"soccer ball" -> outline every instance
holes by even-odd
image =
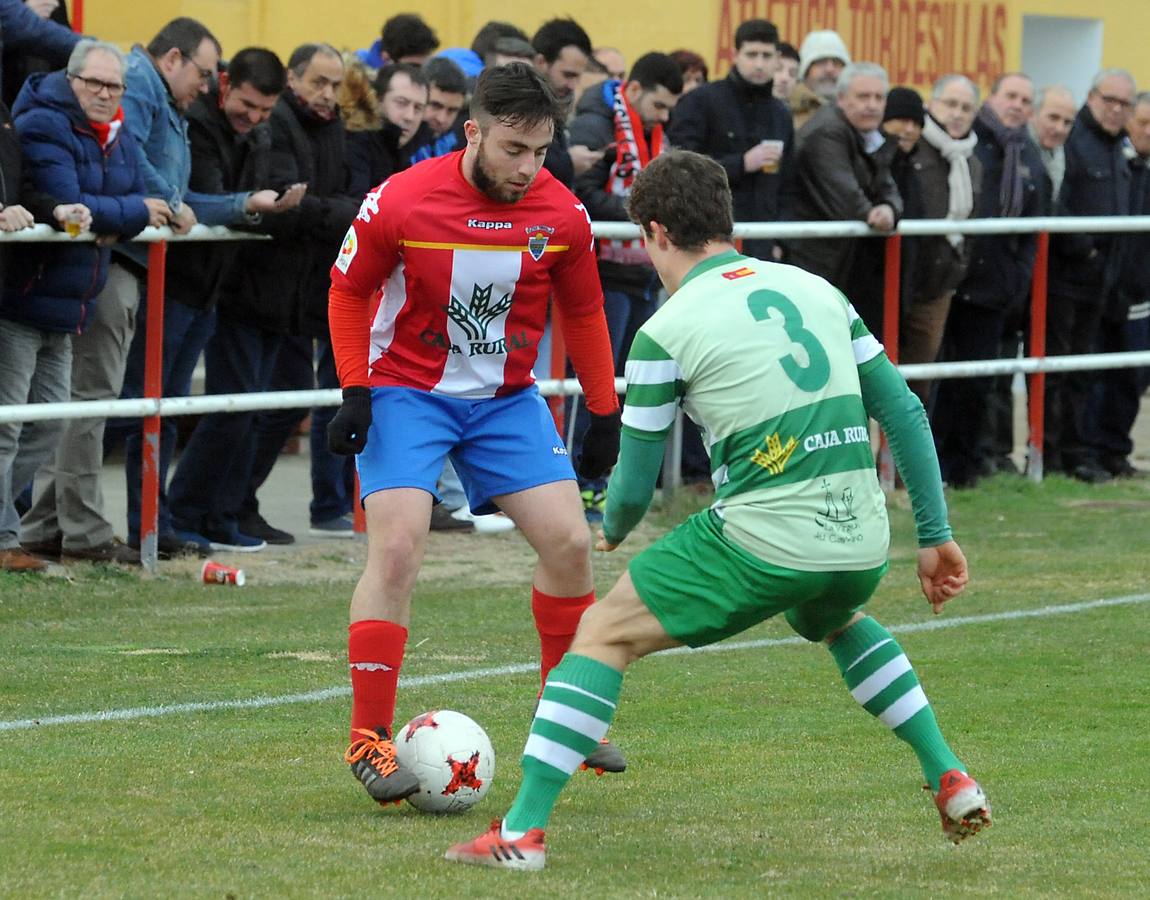
[[[476,722],[467,716],[451,710],[432,710],[414,718],[395,734],[396,760],[401,767],[415,774],[420,784],[420,790],[406,799],[421,811],[443,814],[462,812],[477,803],[489,790],[495,768],[494,752],[487,734]]]

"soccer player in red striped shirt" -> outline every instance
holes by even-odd
[[[367,565],[352,597],[348,648],[353,694],[351,745],[345,757],[371,796],[381,803],[401,800],[418,789],[414,775],[397,767],[391,736],[396,689],[406,641],[412,588],[423,556],[437,482],[445,457],[450,456],[476,514],[504,511],[539,555],[532,586],[532,608],[541,643],[542,680],[567,650],[583,612],[594,601],[587,527],[570,459],[531,374],[550,299],[592,414],[579,469],[585,477],[606,473],[618,455],[620,421],[612,358],[588,215],[576,198],[541,166],[565,111],[542,77],[523,63],[485,70],[476,85],[464,150],[418,164],[369,192],[332,268],[328,318],[344,400],[328,431],[333,451],[356,454],[369,538]],[[587,758],[591,767],[620,772],[626,763],[609,743]]]

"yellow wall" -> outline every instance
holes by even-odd
[[[1100,18],[1104,20],[1103,64],[1129,68],[1140,82],[1150,87],[1150,54],[1145,53],[1145,40],[1150,31],[1150,3],[1140,0],[815,0],[585,0],[580,4],[550,0],[503,0],[498,5],[478,0],[439,0],[432,4],[415,3],[383,4],[358,0],[343,0],[328,7],[316,0],[151,0],[142,7],[139,0],[85,0],[85,31],[127,46],[148,40],[163,23],[177,15],[190,15],[206,23],[222,41],[226,55],[249,43],[268,46],[285,56],[299,43],[323,39],[342,48],[361,48],[377,37],[381,21],[399,11],[419,10],[439,34],[444,46],[468,45],[476,29],[493,16],[517,23],[530,34],[544,19],[578,10],[578,18],[597,45],[617,45],[630,60],[650,49],[670,50],[685,46],[700,52],[712,64],[712,76],[726,72],[727,64],[721,57],[739,21],[761,15],[777,23],[784,39],[798,44],[808,29],[833,26],[842,33],[855,57],[877,59],[890,69],[893,81],[924,86],[944,71],[964,71],[985,87],[998,73],[1019,67],[1023,14]]]

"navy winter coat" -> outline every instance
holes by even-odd
[[[84,203],[92,212],[95,234],[135,237],[148,223],[149,214],[144,201],[144,185],[137,163],[137,147],[123,128],[109,146],[103,149],[62,71],[31,76],[18,96],[13,112],[28,175],[35,188],[55,198],[60,203]],[[91,313],[91,304],[105,285],[110,251],[91,242],[77,243],[28,244],[28,252],[13,258],[0,309],[0,315],[46,331],[82,333]]]

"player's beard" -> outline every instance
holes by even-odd
[[[527,187],[520,189],[499,181],[487,170],[483,142],[481,141],[477,147],[473,172],[473,178],[475,185],[480,191],[493,200],[502,203],[513,203],[522,199],[533,181],[528,183]]]

